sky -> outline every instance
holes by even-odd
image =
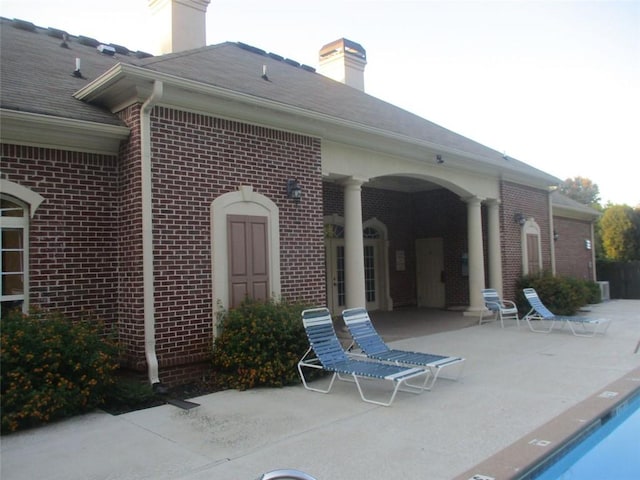
[[[560,178],[586,177],[599,187],[601,202],[640,206],[640,0],[413,0],[212,0],[207,10],[207,44],[240,41],[317,68],[320,47],[342,37],[357,42],[366,49],[365,89],[368,93]],[[154,36],[148,27],[150,15],[147,0],[0,0],[0,16],[30,21],[39,26],[62,29],[73,35],[82,35],[155,54]]]

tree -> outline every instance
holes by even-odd
[[[640,211],[635,211],[630,207],[626,205],[610,205],[604,212],[600,220],[600,226],[603,250],[606,258],[615,261],[624,261],[640,259]]]
[[[582,204],[594,207],[599,207],[600,198],[599,187],[588,178],[577,176],[577,177],[565,179],[563,183],[559,187],[559,191],[565,195]]]

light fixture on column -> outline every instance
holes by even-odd
[[[300,200],[302,195],[302,191],[297,179],[288,179],[287,182],[287,197],[296,201]]]
[[[521,226],[523,226],[526,222],[526,218],[524,214],[520,213],[516,213],[514,216],[514,221]]]
[[[553,237],[554,241],[557,241],[559,238],[559,233],[554,229],[553,233]]]

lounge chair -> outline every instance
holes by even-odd
[[[455,357],[393,349],[389,348],[375,329],[369,317],[367,310],[363,308],[353,308],[342,311],[342,315],[354,342],[360,349],[367,358],[405,366],[418,366],[428,369],[432,375],[426,389],[431,389],[444,368],[457,365],[457,374],[449,379],[457,379],[461,373],[465,359],[460,357]]]
[[[596,333],[604,334],[610,325],[610,320],[606,319],[596,319],[587,317],[554,315],[542,302],[534,288],[524,288],[523,292],[531,307],[531,309],[524,317],[531,331],[538,333],[549,333],[557,324],[562,328],[568,325],[572,333],[577,336],[593,337]],[[537,322],[539,324],[534,327]]]
[[[504,320],[516,320],[517,325],[519,328],[519,322],[518,309],[514,302],[507,300],[502,300],[496,289],[483,289],[482,293],[484,300],[485,306],[493,316],[493,320],[500,320],[501,326],[504,329]],[[480,314],[479,325],[482,325],[486,310],[481,310]]]
[[[399,390],[417,394],[424,392],[431,372],[427,369],[419,368],[411,368],[378,362],[352,358],[347,355],[336,335],[330,313],[327,308],[317,308],[303,311],[302,318],[305,330],[310,343],[310,347],[298,363],[298,370],[304,386],[306,389],[322,393],[328,393],[334,384],[336,377],[343,380],[355,382],[362,400],[366,402],[384,406],[390,406]],[[361,379],[374,379],[387,380],[393,384],[393,390],[390,399],[384,402],[365,397],[361,384]],[[324,390],[309,386],[303,372],[303,368],[319,369],[333,373],[328,388]],[[423,383],[415,385],[408,382],[419,377],[424,377]]]

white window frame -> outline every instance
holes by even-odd
[[[20,217],[10,217],[0,216],[0,232],[6,229],[17,229],[22,230],[22,256],[21,261],[22,265],[23,285],[23,289],[22,294],[3,295],[1,288],[2,286],[0,281],[0,302],[22,301],[22,309],[23,313],[27,313],[29,308],[29,238],[29,208],[25,203],[17,199],[3,194],[0,197],[14,203],[22,208],[24,214]],[[2,263],[2,259],[0,256],[0,271],[3,271]]]
[[[30,220],[44,200],[44,197],[33,191],[23,186],[5,179],[0,179],[0,196],[21,206],[25,209],[22,217],[0,217],[0,229],[9,228],[23,228],[23,246],[24,244],[23,269],[24,274],[23,285],[23,295],[12,295],[2,296],[0,291],[0,297],[1,301],[23,300],[22,309],[24,313],[28,313],[30,301],[29,294],[30,288],[29,265],[29,232]]]

